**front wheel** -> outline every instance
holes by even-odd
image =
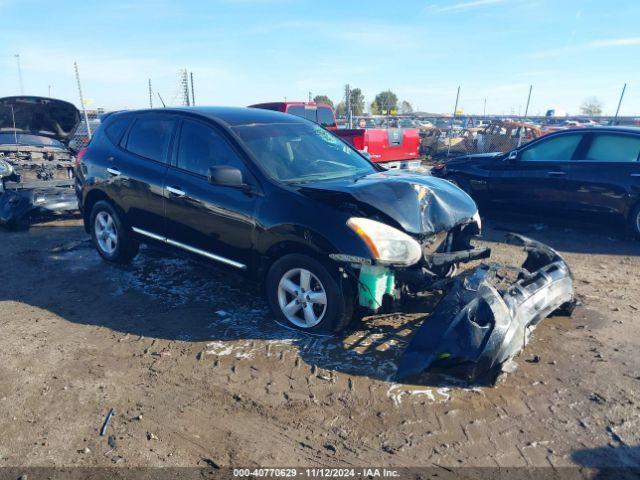
[[[290,327],[315,333],[333,333],[341,330],[347,326],[353,315],[354,299],[346,283],[341,281],[337,274],[332,274],[321,262],[307,255],[291,254],[278,259],[271,267],[266,277],[266,293],[271,309],[280,320]]]
[[[138,253],[139,245],[137,241],[133,239],[130,231],[125,225],[121,217],[112,204],[106,201],[99,201],[93,207],[90,220],[92,241],[98,252],[105,260],[116,263],[129,263]]]

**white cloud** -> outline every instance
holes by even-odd
[[[607,47],[630,46],[635,46],[640,45],[640,37],[629,37],[625,38],[604,39],[591,42],[586,46],[593,47]]]
[[[563,46],[536,51],[524,55],[524,58],[535,59],[539,59],[557,57],[585,50],[596,48],[627,47],[625,46],[640,46],[640,37],[628,37],[624,38],[616,38],[595,40],[590,42],[578,44]]]
[[[437,12],[460,12],[465,11],[476,8],[492,5],[498,4],[507,2],[505,0],[473,0],[469,1],[456,3],[452,5],[443,6],[437,5],[431,5],[427,8],[430,8]]]

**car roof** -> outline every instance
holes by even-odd
[[[236,126],[254,124],[287,123],[305,123],[305,120],[296,116],[276,111],[256,108],[238,107],[219,107],[195,106],[193,107],[176,107],[136,110],[115,113],[113,116],[146,113],[163,113],[167,114],[176,113],[186,113],[191,115],[203,117],[215,121],[225,123],[230,126]]]
[[[601,126],[599,127],[588,127],[572,128],[558,131],[553,133],[553,135],[568,133],[601,132],[612,132],[625,133],[640,134],[640,127],[628,126]]]

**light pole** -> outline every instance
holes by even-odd
[[[15,56],[17,64],[18,73],[20,89],[20,94],[23,95],[24,93],[23,82],[21,68],[20,59],[20,55],[18,54],[13,55]]]

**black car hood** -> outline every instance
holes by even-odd
[[[301,193],[313,198],[333,204],[342,201],[353,201],[373,207],[399,224],[406,232],[414,234],[431,234],[449,230],[455,226],[469,222],[477,212],[477,205],[468,195],[448,181],[422,174],[394,170],[375,173],[355,179],[306,184],[300,188]]]
[[[10,132],[25,133],[53,138],[65,143],[70,140],[80,122],[80,114],[77,108],[71,103],[56,99],[31,96],[0,97],[0,132]]]

